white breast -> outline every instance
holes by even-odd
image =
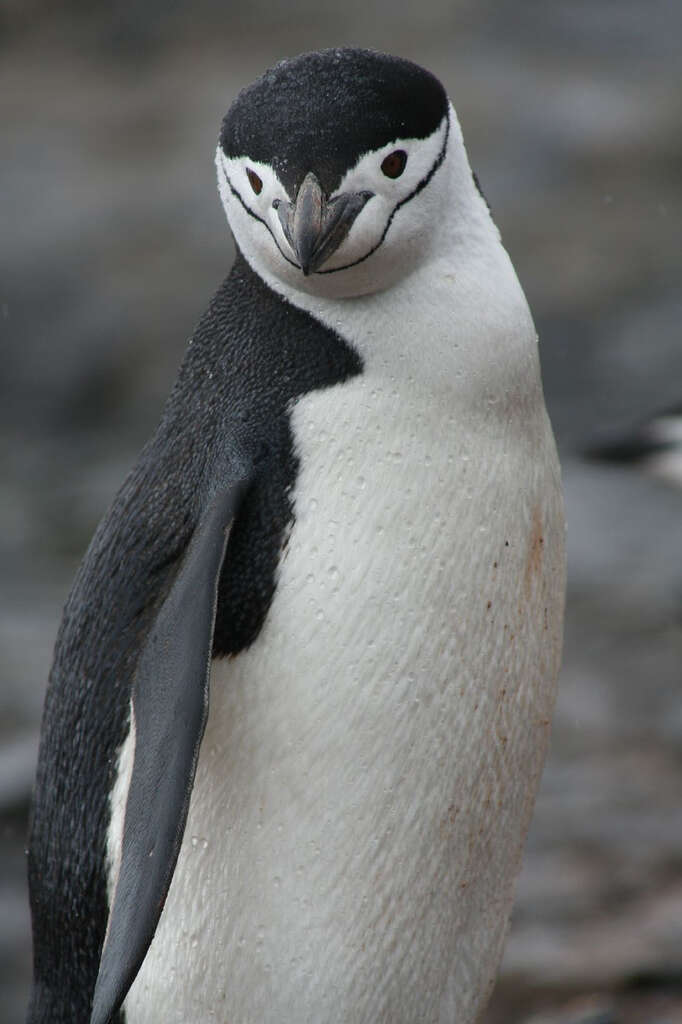
[[[210,709],[182,852],[156,937],[126,1004],[128,1024],[162,1021],[287,1024],[473,1022],[488,991],[499,960],[523,844],[546,747],[559,657],[563,595],[563,522],[556,455],[541,396],[533,324],[502,248],[493,266],[432,264],[394,292],[349,303],[296,298],[359,347],[366,373],[346,384],[304,397],[292,411],[301,468],[295,491],[295,523],[282,561],[276,594],[261,636],[247,653],[213,665]],[[470,289],[477,289],[478,320],[462,316]]]

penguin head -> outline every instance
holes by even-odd
[[[313,295],[342,297],[382,290],[408,274],[427,255],[440,228],[450,196],[442,168],[454,139],[463,153],[461,138],[443,87],[432,74],[405,60],[366,50],[344,49],[305,54],[275,66],[239,94],[222,123],[216,161],[220,193],[236,243],[260,276]]]

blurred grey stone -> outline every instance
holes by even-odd
[[[0,747],[0,815],[18,807],[25,806],[29,799],[33,784],[38,748],[38,732],[12,739]]]

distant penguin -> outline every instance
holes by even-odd
[[[406,60],[356,48],[307,54],[277,65],[239,94],[222,124],[216,161],[220,193],[238,250],[235,265],[199,322],[159,425],[95,534],[66,605],[46,699],[30,838],[29,866],[35,965],[29,1024],[381,1024],[473,1024],[486,1003],[501,956],[522,850],[545,757],[560,654],[564,592],[564,523],[558,461],[541,389],[536,333],[521,288],[468,164],[457,117],[436,77]]]
[[[675,406],[641,422],[631,430],[602,440],[589,448],[585,454],[591,461],[602,461],[616,464],[636,466],[647,474],[678,488],[682,488],[682,406]]]

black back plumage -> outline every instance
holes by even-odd
[[[34,938],[34,983],[28,1022],[87,1024],[108,914],[105,858],[110,796],[117,766],[117,752],[126,734],[132,681],[141,645],[175,577],[202,511],[236,464],[246,461],[256,467],[255,477],[231,532],[220,581],[213,649],[216,656],[238,653],[256,640],[275,591],[275,569],[294,514],[292,493],[298,466],[289,419],[290,404],[306,392],[340,383],[361,372],[361,358],[338,335],[270,291],[240,256],[198,325],[159,426],[95,534],[65,607],[46,699],[30,837],[29,872]]]

